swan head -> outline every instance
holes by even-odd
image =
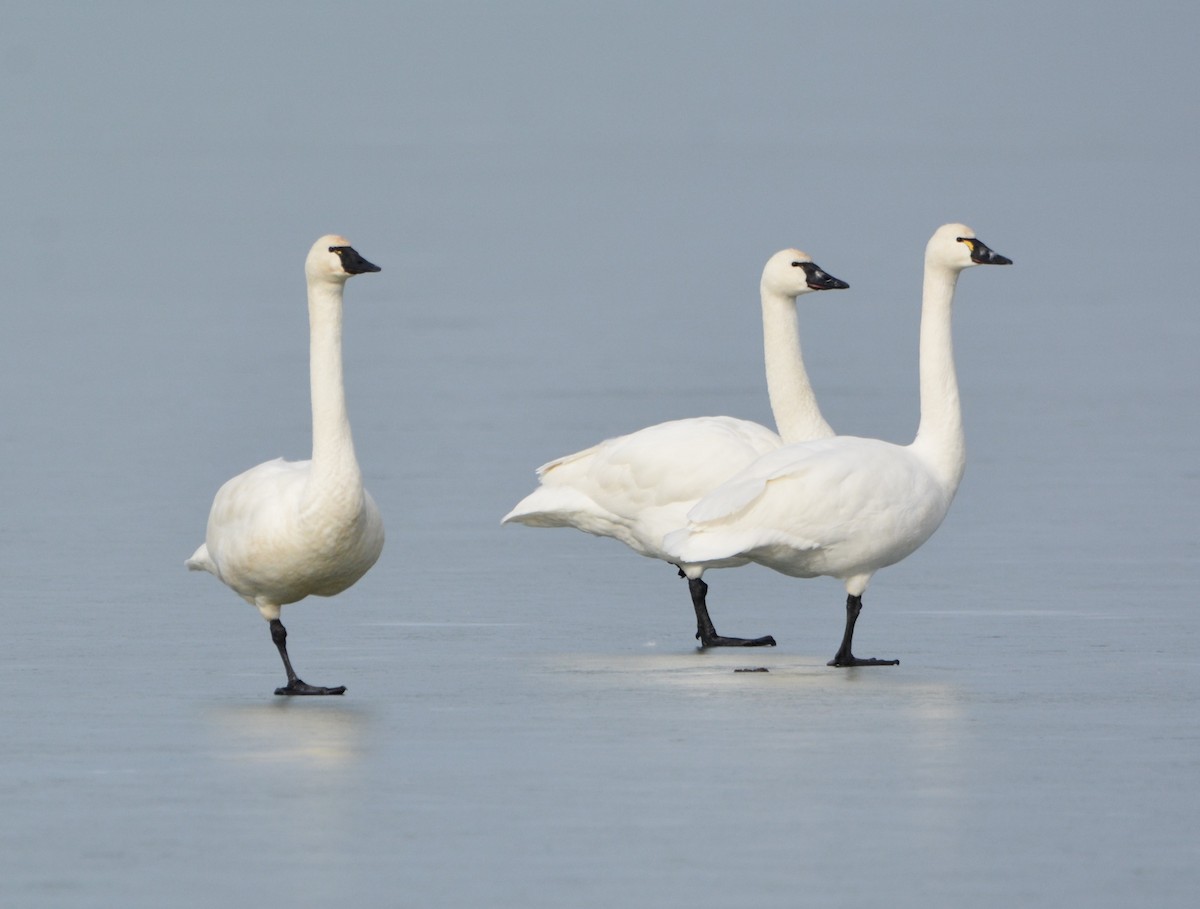
[[[828,274],[815,263],[809,255],[797,249],[785,249],[773,255],[766,264],[763,271],[761,283],[762,290],[791,298],[811,291],[849,288],[847,283]]]
[[[380,272],[381,268],[367,261],[356,251],[344,236],[330,234],[323,236],[314,243],[307,256],[305,266],[306,274],[310,280],[319,280],[343,282],[353,275],[371,272]]]
[[[927,262],[939,264],[956,271],[960,271],[971,266],[984,264],[1001,265],[1012,264],[1012,260],[993,251],[977,237],[972,229],[962,223],[949,223],[937,229],[927,244],[926,255]]]

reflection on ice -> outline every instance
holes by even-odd
[[[599,678],[610,677],[624,687],[662,685],[706,691],[722,689],[783,692],[789,689],[834,693],[852,688],[859,694],[867,687],[898,709],[912,712],[914,716],[943,719],[959,716],[963,694],[956,686],[930,680],[925,673],[918,679],[911,674],[889,667],[832,669],[819,656],[730,649],[718,652],[617,654],[559,654],[545,659],[545,666],[551,672]]]
[[[760,652],[732,649],[720,652],[617,654],[560,654],[547,659],[547,667],[556,672],[601,675],[609,674],[625,676],[624,681],[639,679],[646,685],[662,684],[707,687],[724,683],[739,685],[749,683],[748,675],[761,684],[770,684],[781,675],[794,677],[817,676],[822,666],[798,656],[779,656]],[[762,669],[768,672],[746,672]]]
[[[326,769],[351,763],[361,757],[366,720],[361,711],[343,703],[303,701],[281,698],[262,704],[215,707],[205,712],[212,730],[219,740],[216,750],[220,757],[245,763],[298,764]]]

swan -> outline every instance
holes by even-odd
[[[502,523],[517,522],[536,527],[573,527],[594,535],[615,538],[643,556],[672,562],[688,580],[701,646],[774,646],[771,636],[750,639],[719,636],[706,609],[707,584],[701,579],[702,570],[688,570],[661,548],[663,534],[681,525],[690,506],[751,460],[788,442],[834,435],[817,404],[801,357],[796,306],[796,296],[812,291],[845,288],[849,285],[823,271],[806,252],[787,248],[770,257],[764,268],[760,284],[765,360],[770,403],[779,434],[753,422],[724,416],[690,418],[657,424],[549,462],[536,470],[541,484],[502,518]],[[747,563],[746,559],[730,559],[709,567],[728,567]]]
[[[964,269],[979,264],[1007,265],[1011,260],[992,251],[965,225],[954,223],[939,227],[927,244],[919,349],[920,424],[914,441],[906,447],[874,439],[843,436],[785,446],[764,455],[701,498],[689,512],[684,526],[667,534],[662,547],[691,574],[732,559],[751,560],[793,577],[831,576],[843,580],[847,592],[845,637],[830,666],[898,665],[898,660],[860,659],[852,654],[852,638],[864,593],[874,572],[908,557],[930,537],[945,518],[965,468],[965,447],[951,336],[952,306],[957,279]]]
[[[343,236],[325,235],[314,243],[305,261],[310,327],[310,376],[313,431],[312,460],[292,462],[280,458],[262,463],[228,480],[215,495],[208,521],[205,541],[185,563],[189,569],[210,572],[256,608],[267,622],[287,674],[287,685],[276,689],[275,695],[342,695],[346,688],[307,685],[295,674],[286,647],[287,632],[280,620],[281,607],[311,595],[332,596],[352,586],[378,560],[385,538],[379,509],[364,488],[345,405],[341,344],[344,285],[349,276],[382,270],[364,259]]]

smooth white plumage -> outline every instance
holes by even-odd
[[[847,622],[842,646],[830,665],[879,665],[899,662],[854,658],[851,647],[854,625],[861,607],[861,597],[875,571],[906,558],[929,538],[942,522],[956,493],[965,465],[965,446],[951,338],[952,305],[958,274],[974,264],[1011,264],[985,246],[965,224],[947,224],[938,229],[927,244],[919,353],[921,420],[915,441],[906,447],[868,438],[840,437],[786,446],[764,455],[701,499],[689,512],[686,526],[666,535],[663,548],[682,563],[702,566],[744,558],[796,577],[832,576],[844,580],[847,593]]]
[[[768,391],[779,434],[751,421],[724,416],[691,418],[658,424],[547,463],[537,470],[541,485],[503,518],[502,523],[518,522],[537,527],[572,527],[595,535],[615,538],[643,556],[677,562],[662,549],[662,535],[682,525],[689,508],[701,497],[757,457],[788,442],[830,436],[834,433],[822,416],[805,369],[799,341],[796,296],[810,291],[848,287],[820,269],[805,252],[788,248],[772,256],[765,265],[760,285]],[[696,569],[688,578],[697,620],[697,636],[704,646],[774,644],[773,638],[725,638],[717,634],[708,615],[705,597],[707,586]],[[745,564],[746,559],[732,558],[705,567],[724,567]]]
[[[296,678],[286,651],[286,631],[280,621],[280,608],[310,595],[332,596],[352,586],[375,562],[383,549],[384,531],[379,510],[365,489],[355,453],[345,401],[341,343],[344,283],[351,275],[381,270],[362,258],[344,237],[326,234],[313,245],[306,260],[310,330],[310,375],[313,423],[313,459],[296,463],[278,459],[263,463],[227,481],[216,494],[208,520],[206,540],[186,563],[188,569],[209,571],[254,606],[269,623],[288,676],[288,686],[277,689],[276,694],[341,694],[346,689],[310,686]]]

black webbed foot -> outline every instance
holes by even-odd
[[[882,660],[874,658],[859,658],[854,656],[851,649],[854,629],[862,607],[861,597],[851,594],[847,596],[846,611],[846,622],[843,640],[839,649],[835,656],[827,665],[833,667],[845,667],[899,665],[899,660]]]
[[[346,690],[346,686],[326,687],[310,685],[297,678],[289,682],[289,684],[275,689],[275,695],[286,696],[317,695],[343,695]]]
[[[702,649],[713,647],[751,647],[776,646],[776,642],[773,636],[768,635],[756,638],[727,637],[719,635],[715,635],[708,637],[703,636],[698,633],[696,637],[699,641]]]
[[[287,652],[286,644],[287,632],[279,619],[270,620],[270,628],[273,641],[276,645],[284,665],[288,679],[288,685],[275,689],[275,694],[280,696],[343,695],[346,690],[345,686],[327,687],[309,685],[298,678],[293,668]]]
[[[884,660],[873,658],[857,658],[851,654],[846,657],[838,656],[828,662],[827,665],[833,667],[881,666],[886,665],[899,665],[899,659],[888,660]]]
[[[697,631],[695,636],[702,649],[713,647],[749,647],[776,646],[776,640],[770,635],[754,638],[726,637],[717,633],[709,615],[706,603],[707,585],[701,578],[689,579],[689,588],[697,621]],[[680,575],[685,576],[681,570]]]

